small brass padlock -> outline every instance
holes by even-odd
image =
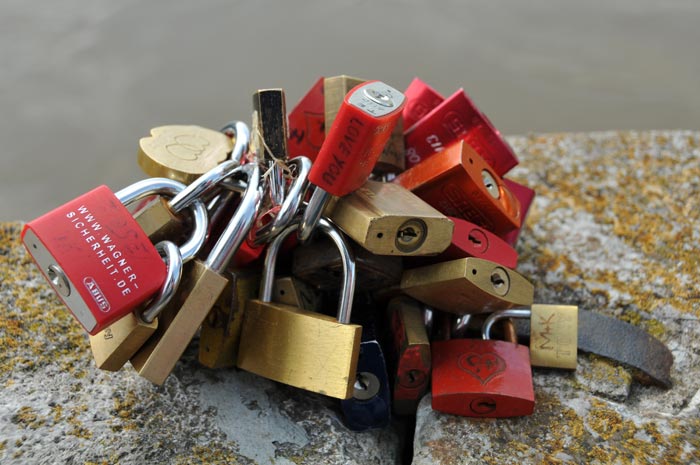
[[[327,220],[321,218],[318,228],[335,242],[341,252],[345,277],[341,291],[340,305],[337,318],[282,304],[271,303],[271,298],[277,254],[285,238],[298,229],[298,222],[290,225],[270,243],[267,250],[259,299],[248,301],[242,329],[237,363],[238,367],[276,381],[336,398],[347,399],[353,395],[360,347],[362,326],[349,324],[355,285],[355,273],[354,258],[343,237]]]
[[[532,304],[534,295],[534,286],[519,274],[496,263],[481,259],[470,257],[404,271],[401,282],[401,288],[404,293],[426,304],[441,310],[457,314],[484,313]]]
[[[159,293],[148,305],[143,311],[136,311],[120,319],[95,335],[89,337],[91,348],[97,367],[102,370],[113,371],[118,371],[148,339],[156,330],[158,323],[157,316],[171,300],[180,282],[182,274],[182,257],[179,249],[172,242],[164,241],[157,244],[156,248],[164,257],[167,267],[166,279]]]
[[[553,305],[533,304],[530,309],[510,309],[493,313],[485,320],[482,331],[484,339],[488,335],[493,324],[497,321],[504,318],[530,318],[530,346],[531,362],[533,366],[552,368],[573,369],[577,368],[578,307],[569,305]]]

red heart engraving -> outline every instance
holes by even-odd
[[[500,356],[493,352],[487,352],[482,354],[470,352],[461,355],[458,360],[458,365],[460,369],[477,379],[482,385],[486,384],[497,375],[505,371],[506,367],[506,363]]]

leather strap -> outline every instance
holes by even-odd
[[[644,384],[653,384],[666,388],[672,388],[670,369],[673,362],[673,356],[666,345],[643,330],[626,322],[599,313],[579,309],[578,324],[578,350],[605,357],[635,369],[635,379]],[[529,338],[529,320],[517,320],[518,337]]]

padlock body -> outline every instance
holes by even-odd
[[[229,137],[220,132],[194,125],[168,125],[151,129],[151,136],[142,138],[139,142],[138,163],[142,170],[151,177],[165,177],[189,184],[200,176],[227,159],[232,150],[233,143]]]
[[[535,196],[535,191],[526,186],[515,182],[509,179],[503,179],[504,183],[514,196],[518,199],[520,205],[521,227],[509,232],[502,236],[505,241],[514,248],[516,244],[521,231],[524,227],[527,216]]]
[[[443,253],[433,258],[434,262],[452,260],[461,258],[474,257],[491,261],[512,269],[517,266],[518,254],[507,242],[486,229],[464,219],[453,217],[448,217],[455,224],[451,243]]]
[[[421,311],[421,305],[416,301],[404,296],[390,300],[387,310],[387,317],[389,324],[385,335],[387,352],[387,359],[392,379],[393,391],[393,411],[400,415],[414,415],[420,400],[427,391],[430,382],[431,364],[430,343]]]
[[[503,181],[484,160],[466,142],[461,141],[446,148],[439,156],[431,157],[400,174],[394,181],[412,192],[445,215],[466,219],[498,235],[504,234],[520,227],[521,223],[519,202],[506,186]]]
[[[391,393],[389,387],[386,362],[382,349],[376,338],[361,341],[357,370],[358,376],[363,376],[368,390],[360,391],[355,390],[355,394],[349,399],[340,401],[344,424],[350,429],[356,431],[364,431],[369,429],[382,428],[388,425],[391,419]]]
[[[88,337],[97,368],[108,371],[118,371],[146,342],[159,326],[157,318],[150,323],[144,321],[137,315],[132,313],[120,319],[95,335]]]
[[[369,181],[352,193],[339,199],[333,208],[330,219],[347,234],[364,248],[374,254],[383,255],[433,255],[444,251],[450,244],[453,232],[453,224],[448,218],[406,189],[397,184]]]
[[[532,304],[534,296],[534,286],[518,273],[493,262],[476,258],[465,258],[407,270],[402,275],[401,288],[404,293],[428,305],[444,311],[461,315],[466,314],[486,313],[521,306],[528,306]]]
[[[93,335],[129,313],[156,293],[165,280],[166,266],[156,249],[128,211],[107,186],[101,186],[26,224],[22,234],[23,243],[47,280],[83,327]]]
[[[406,103],[402,113],[404,126],[406,130],[410,129],[413,125],[429,113],[433,109],[445,100],[443,96],[426,83],[418,78],[414,78],[404,92],[406,99]]]
[[[432,342],[432,408],[441,412],[470,417],[509,417],[529,415],[534,411],[534,393],[529,353],[527,347],[508,342],[493,340],[461,339]]]
[[[130,360],[131,364],[141,376],[158,385],[162,385],[175,366],[209,312],[214,306],[228,283],[228,279],[209,268],[198,260],[192,260],[186,269],[177,294],[162,312],[158,329],[148,341]]]
[[[578,330],[578,307],[566,305],[552,305],[534,304],[531,308],[530,335],[530,351],[533,366],[569,369],[576,369],[577,365]]]
[[[482,157],[498,176],[502,176],[519,163],[510,145],[502,138],[499,132],[466,94],[460,89],[451,96],[442,102],[424,117],[406,131],[405,138],[408,168],[442,151],[457,141],[464,140]]]
[[[237,269],[226,273],[229,282],[216,304],[209,313],[202,324],[199,339],[199,362],[209,368],[226,368],[235,366],[237,355],[243,318],[247,301],[258,295],[260,277],[258,272]]]
[[[326,134],[330,131],[331,127],[346,96],[352,89],[366,82],[367,80],[345,75],[324,78],[324,90],[325,124]],[[375,165],[373,172],[379,174],[402,172],[405,168],[403,127],[400,117]]]
[[[248,302],[242,330],[237,364],[240,368],[279,382],[339,399],[346,399],[352,397],[358,361],[362,327],[354,324],[340,324],[335,318],[282,304],[267,303],[256,299]]]
[[[309,174],[309,181],[332,195],[343,196],[360,187],[366,180],[372,171],[400,116],[404,101],[403,93],[377,81],[371,81],[357,87],[348,93],[329,131]]]
[[[291,111],[288,117],[288,127],[289,131],[288,148],[289,157],[306,156],[313,162],[316,158],[325,138],[324,95],[324,79],[322,76]]]

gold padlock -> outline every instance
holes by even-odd
[[[260,276],[259,272],[240,269],[228,270],[229,284],[217,303],[204,320],[200,333],[199,350],[199,362],[209,368],[225,368],[235,366],[240,338],[240,333],[246,302],[258,294]]]
[[[426,304],[447,312],[458,314],[467,314],[486,313],[518,306],[528,306],[532,304],[534,296],[534,286],[518,273],[491,261],[470,257],[445,262],[423,267],[405,270],[402,276],[401,290],[408,295]]]
[[[169,302],[172,298],[180,282],[182,274],[182,257],[180,251],[176,245],[168,241],[164,241],[156,244],[156,248],[164,258],[167,265],[167,274],[163,285],[157,296],[148,303],[146,308],[141,311],[138,310],[129,314],[98,333],[89,337],[91,348],[96,364],[99,369],[110,371],[118,371],[148,339],[155,331],[158,325],[157,316]]]
[[[339,199],[336,203],[329,218],[348,235],[370,252],[379,255],[401,255],[405,256],[424,255],[434,255],[443,251],[451,244],[454,225],[452,221],[411,192],[397,184],[368,181],[354,192]]]
[[[530,309],[511,309],[495,312],[485,320],[482,330],[482,334],[487,334],[491,326],[497,321],[504,318],[530,318],[530,343],[531,365],[540,367],[570,369],[575,370],[577,366],[578,326],[578,307],[569,305],[555,305],[533,304]]]
[[[325,124],[326,135],[328,133],[346,95],[349,92],[355,87],[367,81],[366,80],[345,75],[324,78],[323,90],[324,94]],[[382,153],[376,163],[373,172],[377,174],[396,173],[402,172],[405,168],[405,151],[402,120],[399,119]]]
[[[163,318],[156,333],[149,340],[130,360],[132,365],[140,375],[156,384],[163,384],[199,328],[209,312],[214,306],[228,284],[228,280],[225,275],[225,269],[252,226],[262,193],[258,188],[260,175],[258,163],[248,163],[236,169],[247,176],[247,187],[242,199],[229,223],[204,261],[194,260],[185,271],[182,283],[176,297],[163,312]]]
[[[330,237],[337,245],[343,258],[344,278],[337,318],[282,304],[271,303],[271,299],[276,257],[284,239],[298,229],[298,223],[291,224],[271,242],[267,250],[259,299],[249,301],[246,308],[237,362],[238,367],[270,379],[303,389],[346,400],[353,396],[360,347],[362,326],[349,324],[355,284],[354,258],[341,233],[329,222],[322,218],[318,225],[319,230]]]

